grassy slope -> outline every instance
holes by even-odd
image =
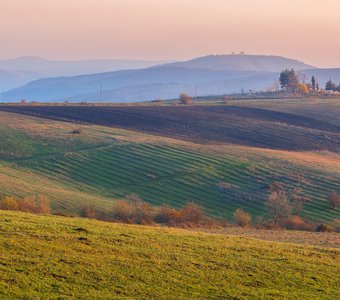
[[[83,126],[83,134],[77,135],[69,134],[77,125],[28,117],[6,113],[1,113],[0,141],[2,154],[0,162],[1,174],[0,195],[8,194],[23,195],[35,192],[48,194],[52,200],[54,209],[77,214],[84,204],[92,203],[104,210],[109,209],[112,198],[118,198],[133,192],[139,194],[142,198],[155,204],[168,203],[179,208],[187,201],[193,200],[205,206],[212,215],[230,218],[236,208],[241,207],[257,215],[266,215],[264,200],[266,196],[266,185],[274,180],[285,182],[290,186],[301,190],[300,194],[313,200],[305,205],[305,216],[316,221],[330,221],[335,218],[339,218],[339,210],[331,210],[326,198],[331,191],[340,189],[339,159],[328,154],[304,154],[263,150],[243,147],[204,146],[127,131],[97,126]],[[223,191],[216,186],[220,182],[228,182],[232,187]],[[146,174],[154,174],[157,178],[153,180],[148,179]]]
[[[336,299],[340,297],[338,277],[340,268],[339,250],[284,244],[212,234],[192,232],[174,229],[113,224],[84,219],[49,216],[36,216],[22,213],[0,212],[0,298],[30,298],[34,297],[53,298],[58,296],[95,299],[100,298],[129,297],[178,299],[199,298],[217,298],[258,299],[271,298],[294,299]]]

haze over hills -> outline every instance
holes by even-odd
[[[2,91],[15,88],[34,80],[47,77],[66,76],[73,76],[81,74],[89,74],[128,69],[136,69],[145,68],[163,63],[164,61],[132,60],[106,59],[72,61],[52,60],[34,56],[26,56],[4,60],[0,60],[0,91]]]
[[[293,68],[297,70],[311,69],[315,67],[296,60],[291,59],[278,56],[255,55],[235,54],[230,55],[212,55],[196,58],[188,61],[182,62],[176,62],[167,65],[172,66],[190,68],[197,69],[220,70],[247,71],[274,72],[279,72],[285,68]]]
[[[70,101],[96,101],[100,100],[110,102],[128,102],[176,98],[180,92],[186,92],[193,95],[197,89],[198,95],[210,95],[238,93],[242,90],[248,91],[250,89],[254,91],[265,90],[272,86],[277,80],[279,72],[285,68],[294,68],[307,74],[307,81],[313,74],[320,75],[319,82],[321,86],[330,76],[336,81],[340,76],[340,69],[318,69],[299,61],[277,56],[245,55],[211,55],[182,62],[164,64],[142,69],[125,70],[67,77],[59,77],[40,79],[4,93],[0,97],[0,101],[19,101],[24,98],[30,101],[55,102]],[[99,95],[102,88],[101,98]]]

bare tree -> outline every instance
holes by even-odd
[[[279,224],[281,221],[289,216],[292,210],[292,207],[289,200],[287,193],[283,190],[278,190],[270,193],[267,200],[267,204],[269,211],[269,213],[275,224]]]
[[[333,193],[329,196],[329,199],[333,210],[334,208],[334,211],[339,203],[340,205],[340,195],[335,192],[331,192]]]

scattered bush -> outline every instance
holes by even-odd
[[[73,134],[80,134],[84,131],[80,128],[78,128],[73,130],[70,132]]]
[[[319,232],[332,232],[333,230],[333,228],[328,224],[319,224],[321,225],[317,226],[316,231]]]
[[[239,226],[244,227],[249,226],[252,218],[250,214],[246,212],[241,208],[237,208],[239,209],[236,209],[233,215],[235,224],[236,224]]]
[[[0,200],[0,209],[3,210],[15,210],[33,213],[48,214],[52,213],[51,212],[51,211],[49,203],[47,196],[43,195],[40,195],[36,196],[28,196],[20,200],[10,197],[7,196]]]
[[[198,225],[202,224],[205,219],[205,215],[203,207],[200,206],[192,202],[190,202],[184,206],[180,213],[180,222],[187,225]]]
[[[180,101],[180,103],[186,105],[191,103],[192,102],[192,98],[187,94],[185,93],[181,93],[179,97]]]
[[[175,226],[179,223],[180,217],[181,216],[180,211],[165,205],[164,205],[157,208],[154,216],[154,220],[156,223],[163,224],[171,226]]]
[[[6,196],[0,200],[0,209],[3,210],[17,210],[19,209],[19,205],[17,200],[14,198],[7,196]]]
[[[97,217],[97,213],[96,208],[92,205],[88,205],[84,207],[82,211],[82,217],[89,218],[91,218],[96,219]]]
[[[297,215],[292,215],[294,216],[290,216],[283,222],[282,227],[289,230],[311,231],[315,231],[317,227],[316,224],[309,222],[305,220],[301,217]]]
[[[133,212],[133,206],[128,202],[123,200],[119,200],[118,202],[117,200],[113,208],[113,219],[116,221],[128,223],[130,223],[132,222]]]

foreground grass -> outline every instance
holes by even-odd
[[[48,216],[39,216],[14,212],[0,212],[0,298],[42,298],[71,297],[91,299],[125,297],[180,299],[197,298],[217,298],[254,299],[259,298],[310,299],[339,299],[340,295],[338,278],[340,271],[339,250],[285,244],[212,234],[165,228],[122,225],[83,219]]]

